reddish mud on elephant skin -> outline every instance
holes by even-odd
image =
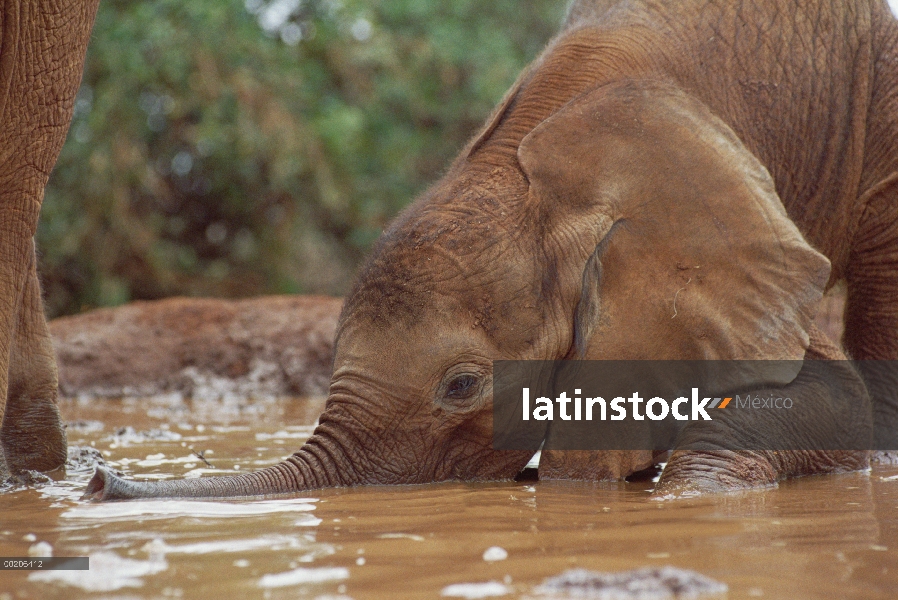
[[[88,487],[86,498],[245,496],[344,486],[512,479],[530,459],[529,452],[493,449],[490,373],[493,360],[615,359],[834,360],[847,354],[813,323],[823,295],[843,279],[847,295],[842,342],[862,372],[849,371],[832,387],[802,373],[785,386],[795,400],[816,399],[827,411],[771,415],[761,431],[740,429],[721,419],[686,425],[654,489],[659,498],[769,486],[793,477],[866,469],[870,448],[839,443],[868,435],[874,448],[898,447],[898,388],[867,359],[898,360],[898,313],[890,309],[898,281],[892,274],[898,230],[891,207],[898,156],[881,141],[895,138],[895,48],[898,25],[885,4],[862,1],[810,4],[799,2],[712,3],[697,0],[674,5],[645,1],[620,4],[583,0],[573,3],[560,32],[518,80],[483,128],[438,181],[392,222],[360,271],[339,318],[328,402],[313,436],[284,461],[261,471],[234,477],[151,483],[124,480],[101,468]],[[549,450],[541,456],[539,479],[614,480],[653,465],[652,452],[584,452],[575,459]],[[729,444],[759,437],[782,441],[783,451],[732,453]],[[803,451],[801,441],[830,437],[835,445]]]

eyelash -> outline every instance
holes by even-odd
[[[446,398],[459,399],[465,399],[472,395],[478,379],[472,375],[466,374],[457,377],[450,381],[446,393]]]

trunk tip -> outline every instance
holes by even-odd
[[[94,475],[88,484],[84,494],[82,495],[81,500],[104,501],[116,499],[123,497],[115,495],[115,489],[121,485],[116,485],[117,482],[125,482],[103,466],[97,466]]]

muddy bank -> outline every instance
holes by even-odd
[[[59,365],[61,397],[141,397],[175,393],[193,397],[248,396],[304,396],[325,394],[330,380],[333,339],[342,299],[318,296],[272,296],[238,300],[175,298],[152,302],[138,302],[117,308],[101,309],[80,315],[56,319],[50,323]],[[841,338],[844,289],[836,288],[822,300],[817,319],[818,326],[837,342]]]
[[[100,397],[151,396],[174,393],[194,397],[250,396],[304,396],[325,394],[330,380],[333,338],[342,299],[317,296],[269,296],[240,300],[177,298],[131,304],[53,320],[50,325],[59,364],[60,396],[65,397]]]

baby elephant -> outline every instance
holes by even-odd
[[[889,373],[878,373],[869,359],[898,359],[898,151],[898,25],[883,1],[758,0],[753,2],[580,0],[574,3],[559,34],[517,81],[478,136],[467,145],[443,178],[397,218],[376,246],[346,300],[337,330],[334,369],[326,408],[311,439],[285,462],[253,474],[148,484],[124,481],[101,469],[89,485],[86,498],[248,496],[334,486],[514,478],[532,452],[493,448],[493,360],[632,359],[814,360],[845,358],[812,324],[821,294],[838,280],[847,281],[845,348],[860,362],[861,375],[845,365],[830,383],[804,373],[780,384],[795,401],[814,396],[827,409],[808,419],[771,416],[765,426],[780,448],[734,451],[727,440],[747,435],[725,419],[692,423],[682,430],[656,490],[661,494],[769,485],[784,477],[864,468],[871,448],[898,448],[898,385]],[[546,450],[539,469],[540,478],[617,479],[652,464],[652,449]],[[873,445],[816,447],[803,441],[859,434],[873,438]]]

